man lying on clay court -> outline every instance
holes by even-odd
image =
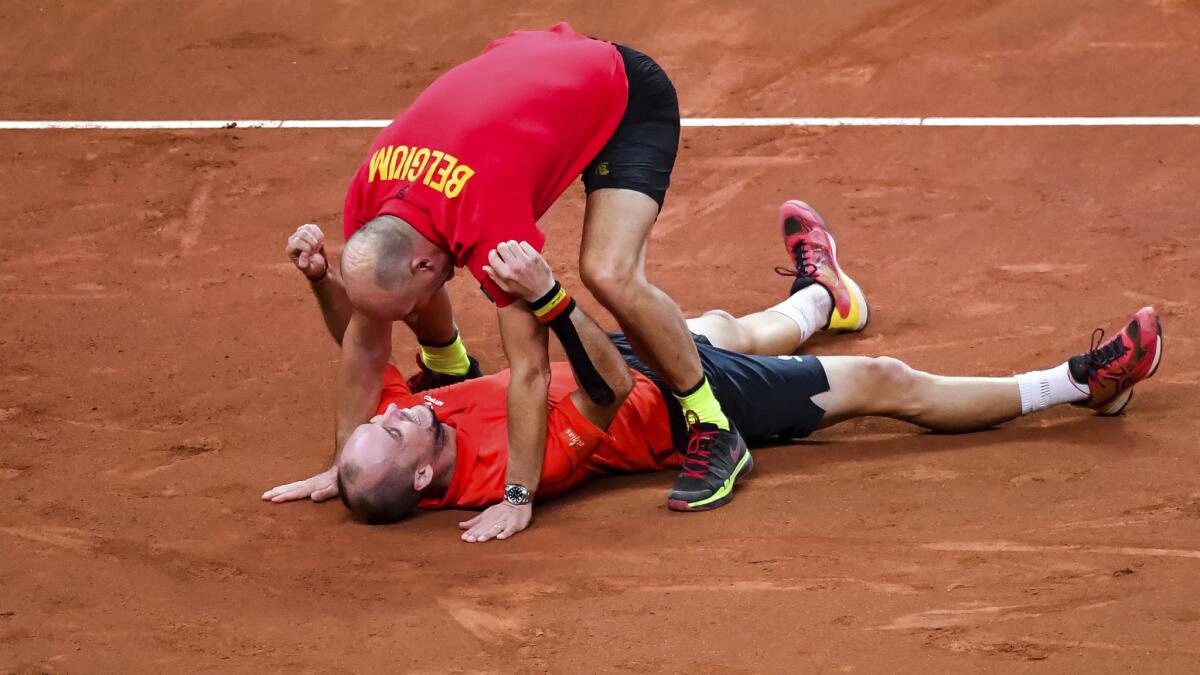
[[[832,236],[818,213],[803,202],[786,202],[780,212],[791,253],[800,239],[806,252],[792,294],[776,307],[740,318],[715,309],[687,322],[706,373],[729,415],[752,444],[774,439],[795,439],[857,416],[886,416],[942,432],[976,431],[1059,404],[1072,403],[1095,409],[1099,415],[1117,415],[1128,405],[1134,385],[1154,374],[1162,355],[1162,326],[1153,308],[1144,308],[1117,334],[1104,342],[1100,331],[1089,351],[1069,358],[1055,368],[1007,377],[946,377],[916,371],[894,357],[792,356],[813,333],[829,326],[833,289],[853,282],[838,267]],[[485,507],[503,500],[507,452],[505,395],[508,371],[420,394],[412,392],[395,366],[389,364],[375,416],[352,432],[338,462],[334,488],[324,488],[322,475],[271,489],[262,499],[278,502],[309,498],[319,502],[338,494],[357,518],[373,524],[397,521],[417,506],[429,509]],[[578,341],[583,349],[569,350],[570,364],[553,364],[550,386],[547,441],[540,483],[542,496],[559,494],[595,476],[681,467],[683,474],[705,475],[714,457],[701,452],[676,453],[673,439],[685,434],[687,412],[632,350],[622,333],[606,334],[569,298],[550,325],[560,339]],[[518,247],[491,271],[500,288],[527,302],[538,300],[554,282],[548,265],[533,248]],[[459,524],[469,542],[509,537],[510,531],[477,532],[480,515]],[[336,340],[347,325],[324,308],[326,322]],[[748,454],[740,474],[753,467]]]
[[[301,228],[291,249],[298,264],[311,276],[315,291],[340,307],[339,324],[347,316],[337,386],[337,448],[376,408],[389,354],[393,321],[404,320],[421,343],[420,372],[409,384],[414,391],[454,383],[480,374],[459,336],[444,285],[456,267],[467,267],[496,306],[502,341],[511,372],[508,381],[509,455],[506,472],[506,500],[485,514],[476,533],[523,530],[530,521],[544,453],[550,367],[545,326],[487,273],[511,254],[510,240],[540,252],[545,238],[535,223],[581,172],[587,196],[578,262],[583,284],[619,322],[632,348],[691,415],[690,438],[679,449],[715,457],[704,474],[681,472],[668,498],[673,510],[702,510],[726,502],[736,479],[731,458],[745,456],[746,446],[714,395],[677,304],[645,278],[643,270],[649,234],[663,204],[678,149],[681,121],[675,89],[662,69],[648,56],[626,47],[578,35],[564,22],[546,31],[517,32],[493,43],[479,56],[441,75],[378,137],[350,185],[345,202],[341,284],[328,284],[322,256],[324,239],[316,225]],[[858,331],[867,319],[854,292],[838,295],[831,328]],[[323,481],[331,488],[335,476],[330,470]]]

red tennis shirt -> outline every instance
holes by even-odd
[[[380,133],[348,188],[344,210],[344,233],[347,238],[377,215],[393,215],[404,220],[454,258],[456,266],[468,268],[498,307],[514,301],[483,273],[489,251],[505,240],[527,241],[540,251],[546,239],[535,223],[612,137],[625,111],[628,86],[621,57],[612,44],[579,35],[565,22],[546,31],[516,32],[491,44],[481,55],[439,76],[400,116]]]
[[[635,371],[635,386],[606,432],[585,419],[569,396],[578,387],[567,363],[554,363],[552,367],[549,401],[547,448],[537,495],[543,497],[559,494],[598,475],[652,471],[681,465],[681,456],[674,450],[667,408],[660,389],[648,379]],[[497,503],[502,499],[508,455],[506,405],[509,370],[447,387],[412,394],[399,370],[389,363],[378,411],[380,415],[392,402],[402,408],[429,403],[440,421],[456,430],[457,456],[452,481],[444,496],[422,500],[418,505],[424,509],[479,508]]]

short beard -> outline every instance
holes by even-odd
[[[434,415],[434,446],[436,451],[439,455],[443,451],[445,443],[445,429],[444,424]]]

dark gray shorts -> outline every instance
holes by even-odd
[[[812,356],[787,356],[775,357],[747,355],[715,347],[705,337],[693,334],[693,340],[699,353],[705,374],[726,415],[732,420],[747,443],[755,444],[774,439],[786,440],[806,437],[818,428],[826,412],[811,401],[812,397],[829,390],[827,376],[819,360]],[[648,377],[660,387],[667,401],[677,447],[685,447],[678,442],[687,435],[681,409],[673,395],[650,369],[638,359],[624,334],[611,332],[608,336],[630,366]]]

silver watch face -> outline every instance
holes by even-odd
[[[506,485],[504,493],[506,501],[515,505],[521,505],[528,504],[531,499],[531,492],[525,487],[518,484]]]

